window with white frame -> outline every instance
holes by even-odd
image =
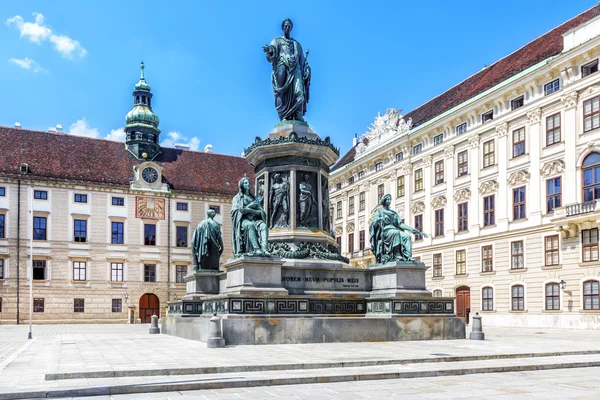
[[[443,133],[437,135],[433,137],[434,146],[435,146],[439,145],[443,143]]]
[[[422,143],[416,144],[418,145],[413,146],[412,150],[412,154],[414,155],[418,154],[422,152],[422,147],[423,147]]]
[[[598,59],[596,59],[586,64],[581,67],[581,74],[582,78],[590,75],[597,72],[598,70]]]
[[[459,135],[465,133],[467,130],[467,122],[465,122],[460,124],[455,127],[456,134]]]
[[[524,285],[513,285],[511,288],[511,311],[524,311]]]
[[[559,283],[549,283],[545,285],[545,310],[560,310],[560,287]]]
[[[433,297],[442,297],[442,290],[438,289],[437,289],[433,291]]]
[[[524,269],[524,242],[521,240],[511,242],[511,269]]]
[[[493,311],[493,288],[491,287],[486,287],[482,288],[482,311]]]
[[[524,96],[520,96],[512,100],[511,101],[511,110],[514,110],[523,106],[524,104]]]
[[[73,281],[86,281],[86,262],[78,261],[74,261],[73,264]]]
[[[121,262],[112,262],[111,265],[111,281],[114,282],[123,282],[123,263]]]
[[[545,95],[548,95],[553,93],[559,90],[560,88],[560,84],[559,79],[557,79],[544,85],[544,91]]]
[[[599,295],[599,282],[596,280],[588,280],[583,283],[583,310],[600,310]]]
[[[493,120],[493,110],[491,110],[487,112],[482,114],[481,117],[482,124],[483,124],[489,121]]]

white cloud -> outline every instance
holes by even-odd
[[[189,146],[190,150],[199,151],[200,141],[196,136],[190,138],[180,133],[175,131],[167,132],[166,138],[159,144],[163,147],[169,147],[173,148],[177,144],[184,144]]]
[[[69,131],[66,133],[73,135],[95,138],[99,137],[99,132],[97,128],[90,127],[86,118],[81,118],[83,119],[78,120],[69,127]]]
[[[39,72],[47,72],[46,70],[33,60],[32,60],[27,57],[23,59],[13,58],[12,58],[8,60],[9,62],[14,64],[24,69],[29,70],[36,73]]]
[[[124,128],[120,128],[111,130],[111,131],[104,139],[116,141],[124,142],[126,138],[126,134]]]
[[[51,29],[44,25],[44,16],[39,13],[33,13],[34,18],[34,22],[25,22],[22,16],[18,15],[7,19],[6,24],[10,26],[15,26],[19,31],[21,37],[25,37],[35,43],[40,44],[48,39],[54,46],[55,50],[59,52],[63,58],[71,59],[75,57],[83,58],[87,53],[87,50],[76,40],[62,34],[53,33]]]

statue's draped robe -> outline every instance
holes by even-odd
[[[218,270],[220,254],[223,247],[223,243],[219,224],[211,218],[207,218],[199,223],[193,235],[191,244],[195,262],[198,269],[211,269]]]
[[[306,106],[309,100],[310,70],[301,46],[299,42],[291,38],[277,37],[272,40],[269,47],[271,52],[267,54],[267,60],[272,63],[273,67],[272,76],[272,83],[275,100],[275,104],[280,120],[302,120],[306,110]],[[277,76],[281,76],[285,74],[286,79],[281,85],[278,83]]]
[[[299,186],[300,186],[300,192],[298,198],[299,207],[300,213],[300,224],[304,226],[310,226],[311,220],[313,214],[314,200],[312,192],[312,186],[307,182],[301,182]]]
[[[272,211],[271,218],[271,228],[284,227],[290,226],[288,222],[289,214],[289,185],[285,182],[280,183],[275,183],[272,187],[272,198],[270,206]]]
[[[248,194],[239,193],[233,198],[231,211],[232,221],[232,243],[234,256],[238,256],[244,254],[251,254],[257,250],[268,251],[267,234],[266,215],[253,196]],[[252,205],[254,203],[253,208],[260,210],[260,215],[246,214],[242,213],[243,208]]]
[[[376,257],[376,263],[384,263],[394,261],[412,261],[412,249],[411,236],[405,231],[410,229],[403,222],[395,211],[384,208],[381,208],[375,212],[370,225],[370,236],[371,248]]]

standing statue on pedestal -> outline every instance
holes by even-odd
[[[194,270],[202,269],[215,270],[219,270],[219,260],[224,248],[220,225],[214,219],[216,212],[210,208],[207,212],[207,218],[199,223],[193,235],[191,243],[194,260]]]
[[[399,217],[397,213],[389,208],[392,199],[390,194],[385,194],[380,201],[382,208],[378,209],[374,214],[370,224],[370,238],[371,250],[374,254],[376,259],[376,263],[383,264],[390,262],[401,261],[415,261],[412,257],[412,248],[411,237],[408,232],[421,235],[427,237],[424,233],[405,224],[403,220]]]
[[[270,229],[289,227],[289,184],[282,178],[282,174],[276,173],[273,178],[273,182],[271,186],[269,200],[270,198]]]
[[[304,173],[304,180],[300,183],[299,188],[298,204],[299,206],[299,226],[309,227],[311,224],[311,219],[313,215],[314,210],[317,203],[312,191],[312,186],[310,183],[310,175]]]
[[[309,90],[311,75],[311,71],[306,59],[308,51],[304,54],[301,44],[289,36],[294,25],[290,19],[285,19],[281,25],[284,35],[273,39],[270,44],[262,47],[268,60],[272,65],[272,82],[275,104],[280,120],[289,120],[304,121],[303,117],[306,112],[306,106],[309,100]]]
[[[260,204],[259,199],[254,197],[250,190],[250,180],[245,177],[240,180],[238,185],[239,191],[237,195],[233,198],[231,211],[232,223],[232,230],[233,252],[235,257],[246,255],[252,255],[261,256],[268,255],[268,231],[266,223],[266,215]]]

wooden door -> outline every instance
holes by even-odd
[[[147,293],[142,295],[139,302],[139,312],[141,323],[150,323],[152,315],[160,316],[159,313],[159,299],[155,294]]]
[[[461,318],[465,318],[467,324],[469,323],[470,303],[470,288],[466,286],[462,286],[456,289],[456,315]]]

